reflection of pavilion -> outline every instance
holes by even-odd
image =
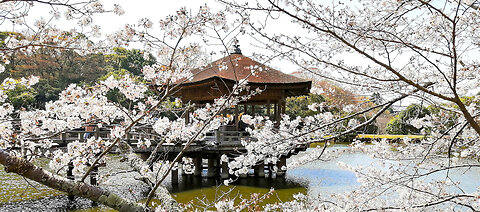
[[[218,130],[209,134],[206,138],[216,144],[215,146],[207,146],[200,142],[193,145],[184,155],[194,158],[196,168],[195,174],[200,175],[203,168],[202,164],[202,158],[208,158],[208,176],[213,177],[221,173],[222,178],[228,177],[228,168],[226,163],[220,164],[219,158],[223,154],[233,154],[243,150],[241,143],[241,139],[246,139],[247,135],[244,130],[240,125],[239,114],[246,114],[255,115],[261,113],[269,117],[279,123],[280,115],[285,112],[285,97],[307,95],[311,87],[311,82],[286,74],[255,61],[243,55],[237,45],[234,53],[214,62],[203,68],[192,70],[193,78],[182,83],[175,92],[175,96],[180,97],[183,102],[193,103],[199,107],[207,103],[212,103],[216,99],[229,94],[237,82],[245,79],[250,90],[260,88],[262,92],[243,102],[233,108],[229,108],[224,111],[224,115],[229,114],[233,115],[235,121],[227,126],[223,126]],[[264,176],[264,165],[274,166],[267,164],[260,164],[254,168],[256,176]],[[290,155],[286,155],[281,157],[277,166],[283,166]],[[278,168],[277,176],[282,176],[285,172]],[[185,117],[186,123],[190,120],[188,112]],[[306,147],[298,147],[296,152],[305,148]],[[179,176],[175,173],[171,173],[174,178]],[[172,149],[169,154],[178,152]],[[171,181],[175,183],[175,178]]]

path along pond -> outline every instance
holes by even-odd
[[[359,186],[356,175],[352,172],[339,168],[337,164],[340,161],[347,164],[357,166],[368,166],[374,164],[378,161],[362,153],[349,153],[329,161],[314,161],[293,169],[288,170],[285,178],[276,178],[272,179],[251,177],[237,180],[231,186],[223,186],[219,180],[189,176],[180,177],[179,185],[174,186],[167,180],[163,183],[179,203],[192,203],[199,206],[204,202],[211,201],[223,193],[233,188],[229,197],[240,196],[247,199],[254,193],[266,194],[273,187],[276,192],[263,202],[269,203],[292,200],[295,193],[308,193],[312,195],[328,195],[332,193],[339,193],[351,190]],[[69,201],[65,194],[48,188],[32,181],[27,181],[18,175],[5,173],[0,165],[0,211],[111,211],[106,208],[93,206],[89,200],[78,198],[73,202]],[[131,173],[121,173],[109,178],[103,185],[126,197],[140,202],[149,188],[131,180]],[[449,174],[452,180],[462,182],[462,188],[467,192],[476,191],[480,186],[480,169],[472,169],[468,170],[458,170]],[[100,175],[119,169],[128,170],[125,164],[118,161],[119,156],[111,156],[112,163],[107,167],[100,169]],[[292,159],[311,153],[312,149],[292,157]],[[444,173],[439,172],[431,178],[444,177]],[[39,164],[46,166],[46,161],[40,161]],[[335,148],[349,148],[347,147],[331,147]]]

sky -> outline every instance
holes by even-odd
[[[102,27],[104,31],[109,32],[114,31],[122,27],[126,23],[137,23],[138,20],[146,17],[155,22],[168,15],[173,14],[182,7],[185,7],[194,10],[207,3],[212,9],[219,10],[221,9],[221,5],[215,1],[211,0],[174,0],[170,1],[162,0],[138,0],[134,1],[130,0],[103,0],[104,6],[110,5],[113,3],[119,4],[124,10],[125,14],[121,16],[115,16],[111,14],[103,14],[95,16],[95,22]]]

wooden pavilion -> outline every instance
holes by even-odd
[[[269,67],[243,55],[236,44],[235,51],[229,55],[212,63],[205,67],[193,70],[193,77],[189,80],[180,80],[174,95],[181,98],[183,102],[189,102],[200,106],[207,103],[211,103],[216,99],[228,94],[232,91],[235,84],[241,80],[245,80],[250,89],[260,89],[264,91],[255,96],[239,104],[243,107],[243,113],[255,115],[256,111],[255,106],[265,106],[265,114],[278,122],[281,114],[285,112],[285,98],[293,96],[307,95],[311,87],[311,81],[304,80]],[[181,151],[184,157],[189,157],[193,159],[194,167],[194,172],[187,175],[201,176],[204,169],[203,159],[207,159],[207,177],[220,177],[224,179],[229,177],[228,163],[220,160],[220,156],[245,151],[240,139],[248,138],[248,134],[239,130],[239,106],[237,105],[234,109],[234,124],[215,131],[211,137],[206,139],[213,139],[216,145],[204,145],[205,138],[195,142],[185,150],[185,144],[179,143],[163,143],[158,150],[153,144],[150,148],[135,148],[141,137],[133,131],[125,135],[126,142],[133,146],[136,153],[142,154],[145,158],[154,151],[165,155],[164,159],[173,161]],[[277,166],[276,176],[281,177],[285,175],[285,170],[281,169],[286,163],[286,159],[292,155],[305,150],[308,145],[294,146],[294,151],[280,157],[277,164],[265,164],[263,160],[253,167],[255,177],[266,177],[265,169],[271,178],[273,166]],[[107,137],[109,130],[101,132],[98,126],[95,130],[86,127],[84,131],[74,131],[62,133],[56,143],[61,146],[65,146],[72,140],[84,139],[84,134],[93,133],[97,137]],[[178,184],[179,168],[171,171],[172,184]],[[185,121],[189,122],[189,113],[186,113]],[[76,136],[67,139],[67,134]],[[152,142],[160,142],[153,138]],[[142,130],[152,130],[150,127]],[[246,175],[239,176],[246,177]]]
[[[262,106],[263,113],[279,123],[280,115],[285,112],[285,98],[293,96],[307,95],[311,87],[311,81],[304,80],[269,67],[243,55],[237,44],[233,53],[206,66],[192,71],[193,77],[188,80],[181,80],[174,95],[182,99],[185,103],[189,102],[201,106],[207,103],[212,103],[216,99],[231,93],[236,83],[245,79],[250,90],[260,88],[262,92],[232,108],[228,108],[224,111],[224,115],[231,114],[235,117],[233,123],[222,127],[214,132],[209,132],[206,137],[192,145],[184,155],[193,158],[195,166],[194,176],[200,176],[203,168],[201,159],[208,159],[208,177],[213,177],[221,175],[221,178],[229,178],[227,163],[219,161],[222,154],[234,154],[245,150],[241,143],[242,139],[250,139],[249,135],[239,125],[239,111],[242,106],[242,113],[254,115],[261,111],[256,106]],[[276,164],[279,168],[275,176],[284,176],[285,170],[279,169],[286,164],[286,159],[297,152],[306,150],[306,146],[297,146],[293,152],[282,156]],[[274,165],[261,162],[254,167],[254,175],[261,177],[265,176],[264,170],[270,169]],[[182,151],[182,146],[172,146],[160,151],[167,152],[173,158],[178,152]],[[178,173],[173,169],[172,174],[172,182],[177,182]],[[185,121],[190,122],[189,113],[185,113]],[[205,145],[206,140],[216,145]],[[270,170],[269,176],[273,176]]]
[[[231,114],[235,114],[234,126],[238,132],[239,113],[255,115],[256,111],[255,106],[266,106],[264,113],[272,119],[279,122],[281,114],[285,113],[285,98],[294,96],[308,95],[311,87],[311,81],[304,80],[269,67],[243,55],[238,45],[235,45],[235,49],[233,53],[206,66],[200,69],[192,70],[193,78],[182,83],[175,95],[181,98],[183,102],[188,102],[200,105],[213,102],[214,100],[230,93],[237,82],[241,80],[246,80],[250,90],[259,88],[264,91],[259,94],[254,96],[248,100],[239,104],[243,107],[243,111],[239,111],[238,105],[234,108]],[[188,122],[188,115],[186,118]]]

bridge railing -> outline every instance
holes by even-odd
[[[66,146],[68,143],[76,141],[85,142],[88,138],[93,137],[107,139],[111,139],[110,134],[111,127],[101,128],[96,127],[94,130],[89,131],[80,129],[74,130],[70,130],[62,132],[58,136],[53,138],[52,141],[60,146]],[[143,127],[130,132],[125,135],[123,139],[130,144],[136,144],[142,139],[150,139],[155,144],[155,140],[158,136],[157,134],[153,133],[153,129],[150,127]]]
[[[84,142],[91,137],[100,137],[104,139],[111,139],[110,134],[111,127],[104,127],[100,128],[96,127],[94,128],[96,129],[88,131],[80,129],[75,130],[71,130],[60,133],[57,137],[53,138],[53,142],[58,144],[58,146],[66,146],[68,143],[76,141]],[[229,130],[225,127],[220,127],[219,129],[206,134],[208,135],[202,140],[214,140],[216,144],[229,146],[234,145],[240,145],[241,141],[246,139],[248,140],[252,139],[248,133],[244,131],[235,131]],[[123,139],[127,142],[132,145],[136,145],[141,139],[149,139],[153,145],[157,140],[161,139],[159,135],[154,132],[153,128],[149,127],[140,127],[133,130],[125,135]]]
[[[238,144],[240,143],[242,139],[250,139],[250,137],[248,133],[243,131],[230,131],[219,130],[215,131],[216,142],[222,145],[229,145]]]

